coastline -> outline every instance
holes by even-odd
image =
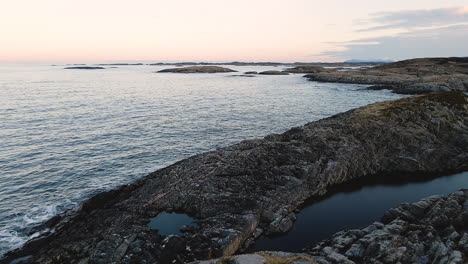
[[[147,239],[160,246],[170,243],[189,245],[197,239],[212,241],[216,234],[207,240],[201,236],[200,229],[186,239],[173,238],[167,241],[145,229],[144,220],[163,211],[181,211],[205,220],[206,230],[224,233],[225,237],[214,244],[199,248],[199,252],[191,253],[209,256],[234,254],[259,225],[266,225],[266,233],[284,232],[293,225],[292,213],[308,196],[326,194],[328,186],[387,168],[397,159],[404,171],[429,171],[466,170],[466,145],[455,146],[453,140],[457,138],[462,140],[463,136],[454,134],[457,119],[466,120],[466,96],[461,93],[451,92],[410,98],[374,104],[295,128],[281,135],[271,135],[262,140],[252,140],[219,150],[198,155],[153,173],[133,184],[98,195],[83,203],[79,210],[58,220],[56,225],[50,225],[56,230],[48,237],[27,243],[22,249],[7,254],[7,258],[24,256],[34,252],[45,252],[64,257],[63,250],[44,245],[44,240],[66,248],[64,237],[88,228],[85,217],[104,220],[116,220],[112,215],[117,214],[123,218],[111,228],[103,226],[99,236],[102,240],[100,252],[112,249],[109,236],[110,229],[116,231],[117,226],[140,232],[147,232]],[[396,120],[400,118],[411,120],[412,124],[425,129],[427,136],[441,137],[447,144],[442,146],[458,153],[427,153],[416,165],[412,159],[399,157],[406,151],[421,151],[396,142],[405,151],[394,149],[387,153],[379,153],[378,142],[354,144],[355,137],[372,138],[372,132],[391,139],[393,135],[379,127],[386,121],[396,122],[403,133],[397,140],[410,140],[414,127]],[[305,144],[309,140],[315,142],[311,147],[329,160],[310,172],[302,176],[294,163],[302,162],[299,153],[308,155],[310,159],[319,161],[310,150],[294,144]],[[246,197],[232,193],[230,197],[219,196],[218,190],[227,190],[223,184],[239,184],[244,188],[251,188],[250,184],[262,184],[258,190],[250,190],[262,194],[260,198],[271,198],[259,205],[248,194],[253,195],[249,190],[243,190]],[[426,104],[440,111],[454,111],[462,115],[435,116],[442,122],[434,126],[424,115],[434,113],[419,104]],[[243,163],[250,164],[257,157],[261,157],[258,161],[266,162],[266,167],[262,169],[260,163],[250,168],[251,172],[241,169]],[[87,254],[90,259],[98,253],[89,254],[80,249],[81,253],[73,252],[68,258],[79,260]],[[122,240],[134,237],[126,231],[130,237],[122,233],[117,246],[126,245]],[[364,170],[347,163],[351,157],[362,165]],[[354,155],[363,151],[371,151],[376,157],[364,155],[359,158]],[[283,155],[285,151],[294,157],[293,165],[288,165],[291,160]],[[344,159],[345,168],[332,159]],[[192,187],[197,182],[204,183],[200,190]],[[199,203],[197,195],[203,196],[205,205]],[[430,139],[429,145],[440,146],[441,142],[434,142]],[[161,251],[160,257],[175,253]],[[394,160],[386,160],[385,154],[391,154]],[[232,222],[233,226],[219,226],[223,223]],[[369,129],[373,130],[363,135],[355,134],[358,130],[361,134]],[[279,175],[289,174],[295,177],[283,178]],[[254,176],[253,182],[242,175]],[[36,262],[41,258],[40,254],[33,257]],[[107,259],[115,259],[115,255],[106,255]],[[291,187],[300,189],[291,194]],[[193,175],[186,178],[181,176],[186,173]],[[324,147],[330,149],[324,152],[319,149]],[[349,145],[336,145],[340,141]],[[359,144],[368,145],[361,150]],[[394,116],[396,110],[402,117]],[[278,211],[283,213],[276,215],[272,212]],[[337,135],[328,135],[333,130]],[[308,186],[303,186],[305,178]],[[310,132],[319,134],[309,136]],[[272,194],[277,197],[271,201]]]

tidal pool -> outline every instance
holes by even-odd
[[[465,172],[423,181],[417,178],[410,179],[403,177],[392,178],[386,177],[382,180],[374,180],[364,179],[331,189],[329,194],[319,200],[308,203],[297,215],[297,219],[292,229],[284,235],[269,237],[264,236],[260,237],[249,251],[275,250],[288,251],[299,251],[303,248],[311,245],[329,237],[340,230],[362,228],[372,223],[380,220],[384,213],[389,209],[405,202],[415,202],[423,198],[433,195],[443,195],[468,187],[468,172]]]
[[[165,235],[182,235],[182,232],[180,230],[181,227],[187,225],[191,225],[194,223],[195,219],[185,214],[176,213],[172,213],[162,212],[155,217],[150,220],[148,226],[153,229],[158,229],[160,234]]]

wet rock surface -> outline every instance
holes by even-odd
[[[1,263],[28,256],[28,262],[51,263],[180,263],[233,255],[261,234],[274,234],[288,231],[294,222],[294,213],[307,198],[324,195],[330,186],[365,176],[401,173],[420,173],[421,177],[436,173],[468,170],[468,97],[461,92],[446,92],[413,97],[374,104],[291,129],[283,134],[270,135],[262,139],[244,141],[238,144],[188,158],[151,174],[133,184],[100,194],[84,202],[77,211],[68,213],[49,226],[53,230],[50,235],[30,241],[21,249],[8,253]],[[183,236],[164,236],[147,226],[149,219],[164,211],[185,213],[198,219],[196,228],[185,229]],[[356,246],[350,253],[359,255],[361,249]],[[385,222],[393,221],[392,216],[387,216]],[[443,225],[446,220],[441,218],[438,223]],[[341,258],[340,250],[335,256]]]
[[[190,66],[188,67],[184,67],[176,68],[164,69],[157,72],[163,73],[165,72],[180,73],[214,73],[233,72],[237,72],[231,69],[217,66]]]
[[[375,67],[357,70],[339,71],[324,71],[307,74],[305,77],[312,81],[347,83],[366,84],[373,85],[369,88],[374,90],[385,89],[389,89],[397,93],[406,94],[420,94],[441,91],[468,91],[468,58],[426,58],[424,59],[414,59],[380,65]]]

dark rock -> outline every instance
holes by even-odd
[[[257,77],[255,75],[251,75],[242,74],[238,75],[230,75],[226,77],[246,77],[250,78],[253,77]]]
[[[285,72],[278,71],[274,70],[268,70],[270,71],[265,71],[258,73],[261,75],[289,75],[289,73]]]
[[[144,64],[142,63],[111,63],[109,64],[98,64],[96,65],[103,66],[140,66]]]
[[[45,237],[30,241],[23,248],[7,253],[1,264],[24,256],[33,255],[30,262],[41,263],[53,262],[74,263],[87,258],[90,263],[109,263],[116,259],[134,263],[179,263],[232,255],[257,235],[260,228],[266,234],[288,231],[294,221],[294,213],[306,199],[325,195],[331,186],[364,177],[404,173],[430,177],[435,174],[468,170],[468,97],[460,92],[443,92],[378,103],[353,110],[261,139],[248,140],[232,146],[194,156],[157,171],[132,184],[99,195],[86,201],[76,212],[62,217],[52,228],[56,231]],[[389,211],[383,218],[383,223],[373,225],[363,230],[340,234],[340,239],[332,238],[336,246],[319,245],[318,263],[325,263],[339,259],[345,260],[352,254],[358,257],[363,246],[365,256],[403,261],[406,256],[426,254],[433,257],[437,249],[441,257],[456,259],[458,255],[454,250],[464,252],[465,248],[457,248],[468,214],[465,192],[447,198],[433,197],[416,204],[408,204]],[[176,238],[168,239],[146,226],[147,220],[170,208],[197,218],[197,229]],[[131,238],[142,240],[141,252],[133,252]],[[432,241],[434,250],[428,251],[431,245],[412,241]],[[394,244],[389,239],[393,237],[402,238]],[[356,250],[345,254],[356,243]],[[454,237],[451,225],[460,236]],[[446,243],[445,236],[455,240]]]
[[[253,74],[254,75],[259,73],[255,71],[248,71],[243,74]]]
[[[102,67],[88,66],[87,66],[78,66],[74,67],[67,67],[63,69],[74,69],[89,70],[104,69],[106,68]]]

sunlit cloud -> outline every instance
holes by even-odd
[[[366,35],[368,36],[340,42],[328,42],[328,44],[334,45],[332,49],[312,56],[329,56],[337,60],[348,59],[364,59],[368,60],[389,59],[395,60],[418,57],[451,56],[468,56],[468,11],[468,6],[460,6],[456,7],[431,9],[405,10],[397,12],[382,12],[370,14],[370,18],[355,21],[355,25],[360,29],[357,30],[358,35]],[[370,32],[374,37],[368,37]]]

